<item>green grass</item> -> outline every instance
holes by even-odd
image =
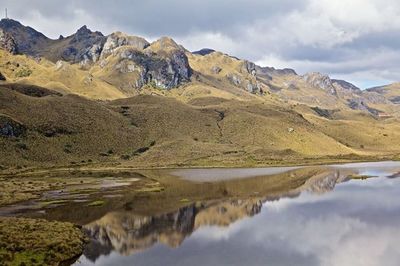
[[[25,68],[21,68],[23,69],[19,69],[15,74],[15,77],[20,78],[24,77],[28,77],[32,74],[32,70]]]
[[[41,202],[42,207],[46,207],[51,205],[55,205],[64,204],[68,202],[67,200],[53,200],[49,201],[45,201]]]

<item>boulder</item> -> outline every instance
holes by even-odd
[[[214,66],[211,68],[211,72],[214,74],[219,74],[222,70],[223,69],[218,66]]]
[[[5,137],[18,137],[22,135],[26,132],[26,128],[20,123],[7,116],[3,115],[0,114],[0,136]]]

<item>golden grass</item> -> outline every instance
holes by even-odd
[[[0,217],[0,260],[3,265],[57,265],[62,262],[72,258],[82,253],[84,241],[84,237],[80,229],[69,223],[57,222],[51,222],[39,219],[15,218],[8,218]]]

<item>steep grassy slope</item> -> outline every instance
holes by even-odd
[[[72,93],[94,99],[113,99],[125,97],[127,96],[117,88],[101,80],[94,77],[87,71],[80,69],[78,65],[74,65],[64,62],[60,62],[55,64],[45,59],[38,60],[22,55],[13,55],[5,51],[0,49],[0,71],[6,78],[8,82],[16,82],[24,84],[32,84],[52,89],[64,93]]]
[[[278,69],[258,66],[251,62],[210,50],[192,54],[170,38],[164,37],[150,44],[142,38],[117,32],[106,36],[83,27],[69,37],[51,40],[43,35],[13,20],[1,20],[0,28],[14,39],[20,54],[16,55],[0,49],[0,158],[0,165],[7,167],[69,165],[106,162],[138,167],[185,166],[260,165],[348,159],[394,157],[400,152],[398,120],[400,116],[400,107],[396,100],[396,85],[364,92],[346,81],[332,79],[320,73],[311,73],[301,76],[291,69]],[[37,39],[37,43],[29,43]]]
[[[303,162],[305,158],[319,160],[334,158],[350,158],[357,154],[361,156],[395,156],[400,148],[396,141],[400,132],[397,120],[378,120],[361,112],[338,115],[334,120],[322,117],[306,106],[285,107],[285,105],[258,101],[242,101],[213,97],[196,98],[187,104],[172,97],[144,95],[107,102],[92,101],[75,95],[63,95],[38,87],[19,85],[3,85],[0,89],[0,153],[0,164],[7,168],[30,166],[72,165],[102,162],[120,163],[125,166],[148,167],[203,165],[201,166],[232,165],[237,166]],[[347,117],[357,117],[359,120],[347,120]]]
[[[121,152],[129,149],[134,150],[140,147],[142,142],[142,134],[119,114],[111,111],[102,104],[73,95],[60,96],[52,95],[41,97],[34,97],[0,86],[0,115],[5,118],[1,124],[2,129],[11,127],[11,132],[17,131],[17,134],[8,134],[3,131],[3,135],[0,139],[1,153],[0,164],[17,166],[37,164],[68,164],[73,161],[77,162],[93,160],[105,160],[101,157],[111,157]]]

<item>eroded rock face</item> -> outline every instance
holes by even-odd
[[[373,115],[378,116],[381,111],[370,107],[365,103],[364,99],[360,98],[354,98],[348,100],[348,105],[351,109],[355,110],[366,111],[372,114]]]
[[[49,39],[41,33],[37,31],[30,27],[23,26],[20,22],[10,19],[2,19],[0,22],[0,29],[7,35],[6,41],[8,49],[13,53],[19,53],[26,54],[32,56],[37,56],[40,49],[44,48],[49,43]]]
[[[328,92],[333,95],[337,95],[337,92],[335,88],[331,79],[327,76],[317,72],[312,72],[314,73],[307,73],[307,74],[303,76],[303,79],[312,86],[315,87],[320,88]]]
[[[0,81],[5,81],[6,79],[2,73],[0,71]]]
[[[292,69],[287,68],[281,69],[276,69],[273,67],[265,67],[255,66],[257,76],[260,76],[265,78],[268,80],[272,79],[273,76],[279,76],[288,75],[297,76],[297,73]]]
[[[0,136],[3,137],[18,137],[22,135],[26,132],[26,128],[20,123],[7,116],[3,115],[0,115]]]
[[[86,65],[92,62],[97,62],[100,57],[106,38],[99,32],[93,32],[83,25],[70,39],[68,44],[62,52],[60,57],[65,61],[75,63],[79,63],[82,65]]]
[[[256,66],[253,62],[247,61],[245,61],[243,65],[243,70],[249,74],[252,74],[250,75],[256,76]]]
[[[343,80],[332,79],[333,84],[339,85],[342,89],[356,94],[362,94],[362,90],[353,84]]]
[[[232,84],[236,86],[240,86],[242,82],[242,80],[237,75],[233,74],[229,74],[228,73],[227,78]]]
[[[219,74],[222,70],[223,69],[218,66],[214,66],[211,68],[211,72],[214,74]]]
[[[118,48],[122,46],[131,46],[139,50],[142,50],[148,47],[150,44],[143,38],[135,36],[130,36],[126,34],[119,32],[115,32],[108,36],[106,41],[103,47],[101,57],[102,59],[107,57],[111,54]]]
[[[170,53],[161,56],[154,53],[146,53],[133,49],[126,49],[119,56],[121,60],[122,67],[120,67],[121,71],[126,73],[135,71],[139,72],[140,76],[139,80],[137,82],[140,88],[145,84],[152,83],[159,88],[170,89],[176,87],[185,82],[189,81],[192,72],[187,58],[184,52],[180,50],[176,50]]]
[[[6,32],[0,28],[0,49],[6,50],[8,52],[13,54],[17,54],[18,51],[17,46],[14,40],[11,35]]]

